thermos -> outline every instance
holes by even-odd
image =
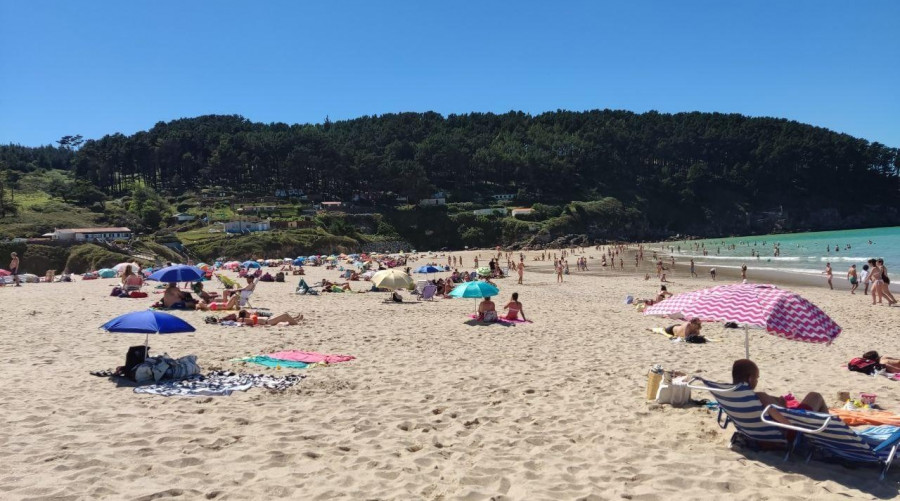
[[[647,400],[655,400],[663,375],[663,370],[661,366],[657,364],[652,367],[648,374],[647,391]]]

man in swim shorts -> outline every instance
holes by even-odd
[[[19,259],[16,252],[11,252],[11,261],[9,267],[10,274],[12,275],[16,288],[17,287],[21,286],[19,276]]]

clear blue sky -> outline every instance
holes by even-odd
[[[443,113],[609,109],[672,112],[700,110],[787,117],[900,148],[900,0],[868,1],[792,0],[750,1],[503,1],[456,2],[406,1],[90,1],[0,0],[0,143],[48,144],[69,133],[95,139],[112,132],[129,134],[152,127],[156,122],[205,114],[240,114],[254,121],[304,123],[402,111],[435,111]]]

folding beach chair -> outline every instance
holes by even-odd
[[[787,448],[788,444],[784,433],[780,428],[762,420],[763,405],[752,389],[744,383],[738,385],[712,382],[701,378],[692,378],[691,383],[697,380],[701,380],[704,386],[689,384],[690,388],[710,391],[720,406],[717,418],[717,422],[722,429],[726,429],[729,423],[733,424],[736,430],[731,440],[731,447],[736,446],[736,441],[740,438],[753,447],[779,448]],[[788,448],[786,460],[792,449]]]
[[[772,426],[798,432],[798,437],[804,438],[811,447],[807,460],[808,462],[817,451],[824,459],[835,458],[852,464],[863,463],[882,465],[880,480],[884,479],[900,445],[900,430],[895,431],[886,439],[875,438],[871,429],[858,434],[844,423],[838,416],[770,405],[762,412],[761,419]],[[790,424],[779,423],[766,415],[770,408],[780,413]]]
[[[428,280],[417,280],[416,282],[415,289],[411,292],[416,295],[421,295],[424,289],[428,284]]]
[[[236,282],[225,276],[221,274],[217,274],[215,275],[224,288],[229,290],[233,289],[237,285]]]
[[[437,291],[437,285],[429,284],[424,286],[419,297],[419,300],[434,300],[434,297]]]

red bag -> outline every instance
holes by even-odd
[[[871,375],[877,370],[884,368],[874,360],[858,357],[851,360],[848,364],[848,368],[850,371],[859,372]]]
[[[139,291],[133,291],[131,292],[130,293],[130,297],[133,298],[145,298],[149,295],[145,292]]]

